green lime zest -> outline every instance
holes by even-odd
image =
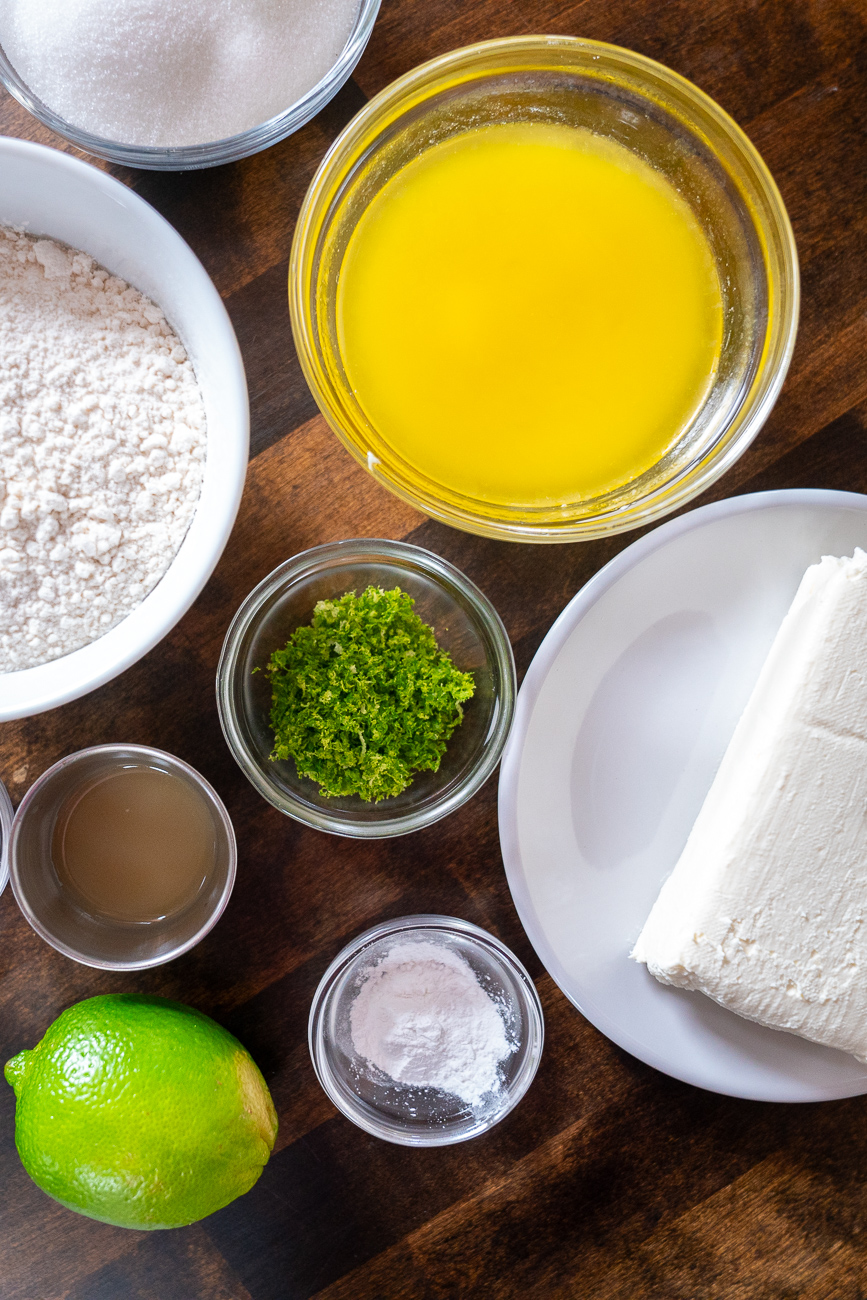
[[[438,646],[433,630],[414,611],[414,599],[398,587],[388,591],[371,585],[358,596],[353,590],[336,599],[317,602],[311,624],[297,629],[285,647],[272,653],[267,669],[272,688],[271,726],[275,735],[271,760],[294,760],[299,775],[313,779],[326,797],[358,796],[372,802],[397,795],[410,784],[415,773],[426,770],[437,771],[451,735],[463,719],[462,704],[472,697],[475,688],[471,673],[458,671],[449,654]]]

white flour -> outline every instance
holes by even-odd
[[[79,252],[0,227],[0,672],[16,671],[65,655],[101,636],[136,607],[160,579],[179,548],[194,513],[200,490],[206,449],[205,414],[193,369],[180,343],[155,304]]]
[[[361,988],[352,1005],[349,1019],[354,1050],[397,1082],[436,1089],[455,1095],[472,1107],[480,1102],[484,1094],[498,1087],[498,1065],[514,1050],[507,1040],[502,1016],[467,962],[455,952],[432,942],[405,942],[395,946],[362,977]]]
[[[324,77],[342,52],[354,25],[359,0],[4,0],[0,5],[0,43],[18,73],[43,102],[73,125],[112,140],[134,145],[187,145],[219,140],[260,124],[290,107]]]

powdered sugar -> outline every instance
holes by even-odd
[[[459,954],[439,944],[424,941],[399,943],[361,977],[361,986],[349,1013],[354,1050],[398,1083],[441,1089],[473,1107],[499,1084],[499,1065],[514,1049],[506,1037],[504,1021],[496,1004],[481,985],[469,964]]]
[[[215,141],[254,127],[289,108],[323,78],[342,52],[354,25],[359,0],[6,0],[0,7],[0,44],[21,77],[47,106],[76,127],[127,145],[178,146]]]
[[[191,363],[158,306],[82,254],[51,241],[0,228],[0,672],[19,670],[68,654],[105,633],[136,607],[161,578],[181,544],[199,499],[206,445],[204,409]]]

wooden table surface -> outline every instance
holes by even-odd
[[[803,310],[794,361],[781,398],[755,445],[702,501],[755,490],[801,486],[867,490],[867,99],[867,4],[851,0],[385,0],[373,36],[352,80],[316,120],[277,147],[233,166],[182,175],[111,170],[168,217],[204,261],[231,313],[247,367],[252,411],[251,461],[238,523],[215,574],[193,609],[154,651],[108,686],[61,709],[0,728],[0,772],[15,801],[55,759],[87,745],[113,741],[141,742],[174,752],[200,769],[222,794],[237,827],[240,855],[236,892],[216,929],[190,954],[156,971],[122,976],[89,970],[57,954],[28,928],[8,889],[0,902],[0,1061],[35,1043],[59,1011],[82,997],[109,991],[143,991],[183,1000],[214,1016],[247,1044],[269,1082],[281,1122],[274,1156],[253,1192],[195,1227],[147,1234],[101,1225],[61,1208],[30,1183],[14,1152],[12,1091],[0,1082],[0,1300],[452,1300],[459,1297],[619,1300],[856,1300],[867,1295],[867,1100],[790,1107],[731,1100],[676,1083],[615,1048],[576,1012],[545,973],[523,933],[505,881],[497,835],[495,779],[451,819],[393,842],[356,843],[305,829],[268,806],[244,779],[222,741],[212,685],[222,637],[241,598],[278,562],[311,545],[360,534],[410,539],[450,558],[487,592],[504,618],[522,674],[552,621],[579,587],[637,534],[591,543],[542,548],[485,541],[428,521],[378,487],[342,450],[317,413],[293,352],[285,290],[289,244],[302,195],[329,143],[365,100],[415,64],[474,39],[528,32],[577,34],[628,46],[670,65],[717,99],[750,134],[777,179],[792,219],[803,266]],[[357,932],[384,918],[427,910],[462,916],[496,933],[517,952],[535,977],[547,1020],[547,1046],[536,1081],[520,1107],[489,1135],[452,1149],[411,1151],[373,1140],[336,1113],[317,1083],[307,1054],[306,1023],[312,992],[329,959]],[[66,148],[7,97],[1,98],[0,131]]]

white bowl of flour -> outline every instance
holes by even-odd
[[[152,536],[145,569],[162,574],[154,587],[144,570],[129,581],[123,619],[103,633],[94,618],[91,642],[55,658],[57,646],[45,645],[46,662],[0,673],[0,720],[32,715],[81,696],[115,677],[159,642],[195,600],[222,554],[237,512],[245,476],[249,441],[249,412],[243,364],[232,326],[214,285],[188,245],[156,211],[126,187],[93,167],[51,149],[0,137],[0,227],[25,232],[25,240],[5,240],[7,297],[17,294],[18,330],[0,336],[19,355],[0,359],[6,390],[0,392],[4,425],[0,432],[0,564],[16,545],[22,551],[20,600],[34,600],[33,570],[39,563],[42,608],[56,577],[67,585],[78,577],[84,594],[109,548],[125,551],[116,534],[127,526],[107,512],[100,520],[99,485],[116,474],[135,504],[141,505],[159,475],[145,473],[141,461],[150,457],[173,492],[171,511],[137,511]],[[76,356],[75,335],[52,315],[56,297],[40,298],[23,274],[36,266],[53,294],[52,276],[74,285],[71,313],[99,312],[101,267],[111,274],[103,367],[90,349]],[[138,410],[153,404],[154,392],[164,395],[166,421],[189,438],[165,441],[157,431],[144,441],[137,461],[125,460],[121,424],[134,425]],[[41,507],[67,492],[60,510],[40,523],[9,492],[26,461],[28,420],[36,435],[36,501]],[[75,374],[75,407],[38,408],[38,419],[23,400],[55,381],[64,392],[64,374]],[[86,507],[86,546],[73,565],[65,554],[71,539],[61,531],[71,510]],[[62,453],[84,487],[38,481],[43,463],[56,465]],[[117,331],[126,292],[129,304],[125,322],[133,334],[128,355],[119,350],[107,324]],[[7,592],[13,593],[6,617],[26,627],[31,608],[16,606],[16,580],[7,573]],[[26,344],[28,294],[32,295],[34,346],[29,356]],[[99,472],[88,476],[88,457],[101,447]],[[29,264],[10,271],[9,250]],[[186,477],[187,514],[176,507]],[[56,350],[57,374],[46,364],[52,346]],[[121,607],[115,604],[104,621],[110,623]],[[154,329],[162,346],[153,353]],[[117,394],[127,394],[121,412]],[[23,396],[16,406],[15,383]]]

